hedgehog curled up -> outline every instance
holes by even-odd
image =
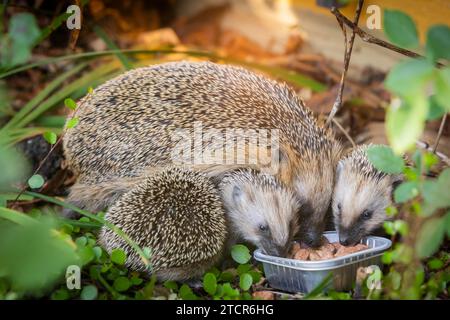
[[[208,178],[201,174],[192,171],[174,168],[170,168],[143,179],[122,196],[110,207],[105,216],[106,220],[117,226],[142,248],[147,247],[151,249],[150,263],[151,273],[161,280],[186,280],[200,276],[220,260],[225,249],[227,234],[227,229],[225,216],[218,191]],[[121,248],[128,254],[126,263],[129,268],[139,271],[147,271],[146,267],[138,254],[126,243],[124,239],[108,228],[103,227],[99,236],[99,243],[109,252],[116,248]]]

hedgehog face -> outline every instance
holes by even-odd
[[[299,204],[295,196],[287,189],[277,182],[273,176],[268,175],[251,171],[239,171],[224,179],[221,185],[221,191],[224,202],[225,209],[229,218],[230,222],[240,238],[253,244],[262,250],[266,254],[277,256],[286,256],[289,251],[294,236],[298,231],[298,227],[296,214],[299,208]]]
[[[351,159],[347,159],[340,162],[338,166],[337,175],[332,204],[334,222],[336,229],[339,233],[339,239],[341,244],[346,245],[354,245],[360,242],[363,237],[368,235],[380,227],[387,218],[386,209],[391,203],[391,197],[394,184],[398,182],[400,177],[376,173],[369,174],[353,166]]]
[[[325,231],[326,221],[326,215],[330,205],[333,192],[334,178],[334,170],[332,165],[324,164],[317,168],[311,163],[311,171],[304,170],[295,177],[293,183],[293,187],[302,204],[299,211],[300,231],[296,237],[296,239],[311,247],[318,247],[321,245],[323,232]]]

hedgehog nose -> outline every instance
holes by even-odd
[[[349,238],[345,235],[341,235],[340,233],[339,238],[339,240],[340,244],[344,246],[348,246],[350,243]]]
[[[320,236],[316,233],[307,233],[305,236],[304,243],[308,246],[314,248],[316,248],[320,246],[321,244],[321,236]]]

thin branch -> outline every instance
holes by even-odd
[[[335,16],[338,21],[346,25],[350,28],[365,42],[371,43],[385,48],[411,58],[424,58],[424,56],[412,51],[399,47],[388,42],[375,37],[364,31],[346,17],[337,9],[333,7],[331,11]],[[437,65],[442,68],[444,65],[438,62]]]
[[[351,143],[353,148],[357,147],[354,141],[349,134],[342,126],[338,121],[333,118],[332,119],[333,123],[342,131],[345,136],[350,142]]]
[[[442,133],[443,133],[443,129],[444,129],[447,118],[447,112],[443,117],[439,128],[438,135],[436,139],[435,143],[433,147],[433,153],[436,153],[436,151],[438,147]]]
[[[345,40],[345,48],[344,69],[341,77],[338,94],[335,102],[330,113],[326,122],[327,127],[331,122],[331,121],[340,108],[342,104],[342,98],[344,89],[345,81],[349,65],[356,33],[354,29],[352,29],[352,33],[348,42],[347,40],[347,36],[345,28],[342,22],[338,18],[338,22],[343,32]],[[359,0],[356,10],[354,20],[354,25],[357,25],[358,23],[364,2],[364,0]],[[334,6],[331,10],[332,12],[337,10]]]
[[[416,140],[416,145],[417,147],[425,150],[431,152],[433,152],[433,148],[429,146],[429,144],[423,141],[418,140],[417,142]],[[437,156],[448,166],[450,167],[450,158],[446,155],[440,152],[436,151],[435,154]]]

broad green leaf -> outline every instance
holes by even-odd
[[[184,284],[180,287],[179,294],[179,296],[184,300],[197,300],[198,298],[192,291],[190,287],[188,285]]]
[[[230,283],[224,283],[222,287],[223,289],[223,295],[232,298],[239,296],[239,290],[232,288],[232,287]]]
[[[390,10],[386,9],[384,12],[383,22],[384,30],[389,40],[395,44],[402,47],[407,48],[414,48],[418,46],[419,42],[417,30],[416,26],[414,22],[410,16],[400,11],[396,10]]]
[[[419,258],[423,258],[428,257],[435,253],[438,249],[444,237],[445,229],[444,222],[442,218],[433,218],[426,221],[419,232],[416,244],[416,251]]]
[[[247,272],[251,270],[252,266],[251,264],[242,264],[237,267],[237,271],[238,275],[240,275]]]
[[[64,101],[65,106],[72,110],[75,110],[77,106],[75,101],[74,100],[70,98],[66,98]]]
[[[81,262],[82,265],[84,266],[88,264],[94,260],[95,258],[95,253],[92,247],[86,246],[81,246],[83,247],[78,247],[77,253]]]
[[[79,119],[75,117],[73,118],[72,118],[67,121],[66,128],[69,129],[73,128],[78,124],[79,120]]]
[[[433,96],[429,97],[429,111],[427,116],[427,120],[435,120],[440,118],[447,112],[444,107],[440,105],[437,101],[436,95],[431,95]]]
[[[217,282],[216,277],[214,274],[210,273],[206,273],[203,278],[203,288],[209,295],[213,296],[215,293],[217,289]]]
[[[80,298],[83,300],[93,300],[97,298],[98,294],[98,292],[97,287],[96,287],[93,285],[88,285],[84,287],[83,288],[80,294]]]
[[[251,256],[249,250],[246,246],[239,244],[238,245],[234,245],[231,250],[231,255],[234,261],[235,261],[240,264],[244,264],[248,262],[251,258]]]
[[[430,61],[423,59],[411,59],[399,63],[393,67],[387,76],[384,84],[388,90],[402,97],[408,96],[412,94],[417,95],[424,87],[427,82],[432,78],[434,71],[434,66]]]
[[[54,132],[48,131],[43,134],[44,139],[48,142],[48,143],[53,145],[54,144],[57,142],[57,136]]]
[[[122,292],[126,291],[130,288],[131,284],[131,283],[127,277],[124,277],[122,276],[115,279],[113,285],[114,289],[118,291],[118,292]]]
[[[450,207],[450,197],[448,196],[450,188],[450,168],[446,168],[440,175],[437,180],[428,180],[424,182],[423,187],[423,195],[425,199],[426,203],[431,209],[431,211],[440,208]]]
[[[435,25],[428,30],[427,35],[427,44],[426,42],[427,55],[431,57],[434,61],[442,58],[445,59],[450,60],[450,27],[446,25]]]
[[[15,290],[27,292],[27,295],[31,294],[36,291],[41,293],[46,291],[48,287],[52,286],[64,276],[67,266],[80,263],[75,250],[76,247],[73,242],[61,233],[55,230],[56,222],[46,217],[36,219],[34,223],[26,223],[21,225],[0,223],[0,258],[2,271],[6,273],[6,277]]]
[[[425,124],[426,117],[428,113],[428,102],[423,95],[417,95],[411,104],[405,104],[399,107],[390,106],[387,111],[386,116],[386,130],[388,139],[395,153],[402,154],[415,146],[415,142],[422,134]]]
[[[435,85],[436,93],[435,97],[438,104],[448,112],[450,112],[450,67],[447,67],[436,71],[437,75],[435,78]]]
[[[381,145],[370,146],[367,150],[367,155],[369,160],[375,168],[383,172],[391,174],[398,174],[402,172],[404,168],[404,163],[403,159],[399,156],[395,155],[391,148],[387,146]]]
[[[409,182],[404,182],[397,187],[394,192],[394,199],[396,203],[403,203],[415,197],[419,194],[419,191],[417,182],[407,181]]]
[[[447,235],[449,238],[450,236],[450,211],[448,211],[445,217],[445,224]]]
[[[168,280],[166,281],[165,281],[163,285],[168,289],[170,289],[174,291],[175,292],[179,291],[178,290],[178,284],[174,281]]]
[[[239,284],[241,289],[245,291],[249,290],[253,282],[253,280],[252,276],[248,273],[244,273],[240,275],[240,280]]]
[[[31,177],[30,177],[28,181],[28,185],[31,187],[29,188],[36,189],[40,188],[44,185],[45,181],[44,179],[41,175],[37,174],[36,174]]]
[[[111,253],[111,261],[118,265],[124,265],[126,261],[126,253],[121,249],[113,249]]]
[[[27,177],[29,172],[29,165],[26,160],[22,153],[21,153],[13,147],[5,147],[0,144],[0,166],[1,170],[0,179],[0,190],[7,190],[11,188],[11,185],[16,183]]]
[[[385,231],[388,235],[393,235],[395,234],[395,230],[394,223],[390,221],[386,221],[383,223],[383,227]]]

